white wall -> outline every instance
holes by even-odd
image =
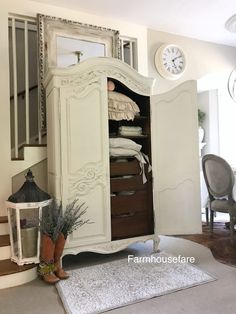
[[[148,47],[148,64],[149,76],[156,78],[157,82],[155,88],[156,93],[164,92],[172,88],[182,82],[188,80],[198,80],[206,77],[209,80],[204,80],[205,89],[213,88],[212,86],[215,80],[223,77],[225,78],[224,83],[226,89],[227,78],[236,64],[236,48],[202,41],[172,34],[148,29],[147,41]],[[181,78],[175,81],[166,80],[160,76],[155,67],[154,62],[155,51],[164,43],[175,44],[179,45],[184,50],[187,61],[187,66],[186,70]],[[213,87],[217,89],[217,86]]]
[[[203,152],[202,155],[204,155],[210,153],[215,154],[219,154],[220,149],[219,144],[219,120],[218,97],[218,90],[211,90],[207,91],[201,92],[198,95],[198,108],[206,114],[204,122],[203,121],[202,126],[204,129],[205,133],[203,142],[207,143],[205,144],[207,145],[203,148]]]
[[[232,167],[236,169],[236,147],[235,143],[236,127],[236,103],[230,98],[228,94],[226,94],[221,91],[218,92],[219,110],[219,146],[220,150],[219,151],[220,156],[224,158],[230,163]]]
[[[0,144],[1,148],[0,161],[0,171],[1,175],[0,188],[0,215],[4,208],[4,201],[11,191],[11,177],[9,176],[10,158],[10,132],[9,123],[10,119],[9,100],[10,96],[9,89],[8,58],[8,21],[7,12],[4,6],[3,8],[0,8],[0,66],[1,79],[0,90],[1,99],[0,106]]]
[[[47,190],[47,184],[48,186],[47,177],[47,160],[43,160],[43,161],[31,167],[30,168],[34,176],[34,180],[38,187],[43,190]],[[12,193],[14,193],[19,190],[25,180],[25,171],[24,171],[13,177],[12,178]]]

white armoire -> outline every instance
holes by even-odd
[[[84,225],[69,236],[64,254],[76,254],[83,251],[106,253],[116,252],[135,242],[154,239],[154,250],[157,250],[160,234],[185,234],[201,232],[201,224],[198,141],[197,102],[196,82],[192,81],[185,82],[167,93],[154,96],[152,95],[153,79],[142,76],[129,66],[117,59],[102,57],[92,58],[67,68],[50,68],[45,80],[47,108],[48,140],[48,165],[49,193],[62,202],[63,206],[75,199],[86,204],[87,209],[85,217],[94,223]],[[108,80],[114,83],[116,92],[129,97],[140,108],[140,113],[132,120],[109,120],[108,111],[108,97],[107,84]],[[130,138],[142,147],[141,152],[148,156],[152,168],[151,172],[147,162],[143,170],[147,180],[144,182],[139,160],[131,156],[122,159],[110,156],[109,138]],[[135,135],[119,135],[119,129],[133,126],[141,129],[142,133]]]

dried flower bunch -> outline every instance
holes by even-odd
[[[65,211],[63,211],[61,203],[57,203],[54,199],[48,207],[44,209],[40,223],[40,228],[42,233],[48,235],[54,243],[57,239],[59,234],[62,232],[66,240],[68,235],[78,228],[87,223],[91,223],[89,219],[83,219],[82,216],[87,212],[87,207],[84,207],[84,203],[78,205],[78,201],[77,199],[68,204]]]
[[[61,210],[61,220],[62,218],[61,225],[61,231],[66,239],[69,234],[70,234],[79,227],[87,223],[91,223],[89,219],[85,219],[85,220],[81,218],[86,212],[87,211],[87,207],[83,208],[85,204],[84,203],[78,206],[77,203],[79,202],[75,199],[72,203],[68,204],[64,213],[63,214]]]
[[[61,230],[61,225],[62,221],[61,220],[62,212],[62,208],[61,204],[58,205],[55,200],[53,200],[50,205],[43,209],[42,217],[40,221],[40,229],[42,233],[47,235],[51,238],[53,242],[57,242],[56,241]]]

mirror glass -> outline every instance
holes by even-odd
[[[45,15],[37,14],[38,24],[39,50],[39,105],[41,130],[46,130],[46,105],[45,92],[43,82],[49,67],[54,66],[64,67],[72,65],[91,57],[105,56],[110,57],[119,58],[120,48],[119,31],[73,21]]]
[[[57,66],[62,67],[66,67],[84,60],[91,57],[106,56],[105,45],[104,43],[100,43],[83,40],[65,37],[59,36],[57,38]]]

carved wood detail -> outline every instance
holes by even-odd
[[[156,235],[147,235],[149,236],[145,236],[120,240],[104,243],[86,246],[66,248],[65,249],[63,254],[65,255],[69,254],[73,254],[75,255],[81,252],[85,252],[87,251],[96,253],[107,254],[113,253],[117,252],[126,248],[130,245],[136,243],[141,242],[145,243],[149,240],[154,240],[154,252],[158,251],[158,247],[160,240],[158,236]]]
[[[91,163],[93,162],[86,164],[85,166],[69,176],[69,192],[70,190],[69,198],[73,198],[75,194],[79,196],[88,194],[89,192],[95,188],[98,184],[104,186],[103,171],[102,162],[96,163]]]
[[[123,84],[128,86],[129,88],[133,90],[137,90],[141,93],[145,94],[149,94],[150,92],[150,87],[137,80],[134,80],[133,77],[129,77],[129,76],[128,72],[124,73],[122,73],[118,68],[102,67],[104,68],[93,70],[87,71],[83,73],[82,73],[78,76],[68,76],[68,78],[63,78],[60,82],[62,86],[77,86],[77,87],[85,82],[89,82],[87,81],[94,82],[99,77],[102,75],[116,79],[123,83]]]

